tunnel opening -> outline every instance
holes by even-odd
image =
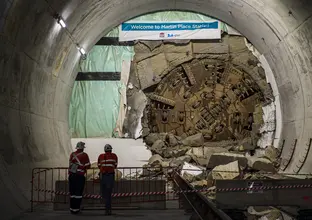
[[[274,151],[273,140],[275,129],[275,111],[274,96],[265,72],[260,63],[259,58],[253,55],[248,42],[244,36],[230,35],[223,32],[219,41],[203,40],[172,40],[168,42],[164,40],[152,41],[139,39],[130,44],[134,47],[134,55],[128,68],[129,79],[126,83],[127,105],[123,106],[127,111],[121,137],[129,137],[134,138],[143,137],[153,155],[148,161],[147,166],[161,167],[165,170],[169,166],[179,166],[187,164],[203,167],[208,166],[210,170],[220,165],[228,165],[233,168],[233,164],[226,162],[229,157],[245,156],[258,158],[263,154],[267,155],[268,150]],[[253,164],[265,163],[257,166],[250,165],[239,169],[251,172],[263,171],[272,172],[278,167],[277,154],[269,159],[258,160]],[[228,153],[225,160],[210,165],[210,158],[218,153]],[[270,124],[271,128],[271,137],[264,144],[258,141],[266,133],[265,123]],[[273,114],[273,119],[264,122],[263,108],[269,106],[271,109],[269,114]],[[199,186],[194,179],[189,181],[197,187],[207,187],[205,183]],[[93,62],[88,57],[92,55],[93,47],[85,59],[87,63]],[[220,178],[226,179],[237,178],[237,176],[234,175]],[[138,134],[138,127],[144,131]],[[141,100],[147,100],[146,104]],[[220,177],[214,176],[214,180]],[[202,181],[207,180],[204,176]],[[106,39],[101,39],[102,43]]]
[[[117,121],[115,129],[107,129],[113,134],[119,126],[117,137],[129,137],[136,138],[140,136],[145,138],[150,133],[170,133],[184,138],[199,133],[203,133],[205,141],[219,141],[232,140],[228,144],[235,144],[239,141],[247,140],[248,144],[263,148],[273,144],[275,116],[271,120],[270,138],[265,137],[266,143],[258,143],[261,136],[259,132],[263,122],[258,122],[253,130],[254,119],[255,115],[263,121],[263,112],[260,102],[264,105],[269,105],[275,101],[270,84],[266,84],[266,77],[258,59],[252,55],[245,43],[249,41],[234,30],[234,36],[229,35],[222,29],[220,39],[182,40],[172,40],[168,34],[168,40],[163,40],[161,35],[157,41],[141,40],[127,37],[136,42],[130,43],[134,48],[134,54],[131,64],[125,74],[129,74],[129,82],[125,81],[129,103],[120,104],[120,108],[126,112],[125,123]],[[95,61],[95,57],[104,57],[104,53],[93,52],[94,47],[89,55],[94,58],[86,60],[87,66],[95,66],[102,61]],[[143,100],[147,94],[153,112],[144,111],[145,104],[136,106],[137,99]],[[75,125],[82,121],[75,113],[80,110],[76,108],[70,113],[76,116],[71,123]],[[95,117],[84,121],[99,124],[101,120]],[[73,93],[85,92],[89,89],[76,88],[76,81]],[[170,99],[180,99],[177,107],[171,104]],[[89,137],[106,137],[101,135],[91,134],[97,131],[91,131]],[[90,109],[97,108],[97,104],[90,103]],[[185,13],[172,11],[164,13],[176,13],[175,16]],[[88,133],[86,123],[81,130]],[[236,104],[232,97],[236,97],[241,104]],[[121,49],[130,42],[124,40]],[[83,68],[81,64],[87,58],[83,56],[79,69]],[[275,115],[274,104],[270,114]],[[140,123],[143,112],[143,129]],[[194,89],[195,82],[205,81],[202,85],[198,82]],[[225,108],[231,109],[226,113],[222,113]],[[110,53],[109,49],[105,48],[103,52]],[[121,65],[115,63],[113,69],[116,73],[116,65]],[[101,40],[101,44],[106,40],[104,36]],[[117,63],[125,62],[125,60],[118,60]],[[150,16],[155,16],[162,13],[155,13]],[[86,138],[86,134],[82,135],[77,136]],[[111,110],[102,108],[103,112]],[[142,21],[141,16],[135,19]],[[105,61],[106,66],[112,65]],[[70,106],[76,106],[75,101]],[[81,117],[87,117],[85,112]],[[259,107],[256,113],[255,106]],[[139,126],[142,131],[137,131]],[[233,94],[227,94],[227,90]],[[175,56],[173,59],[167,57]],[[103,105],[109,106],[107,102]],[[163,90],[164,86],[168,91]],[[227,29],[232,28],[227,25]],[[194,100],[189,100],[190,96]],[[87,114],[92,115],[92,111]],[[95,47],[100,48],[97,44]],[[105,95],[109,97],[113,95]]]

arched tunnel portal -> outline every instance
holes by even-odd
[[[76,46],[53,17],[52,9],[57,11],[64,19],[74,39],[87,51],[106,33],[122,22],[145,13],[167,10],[186,10],[205,14],[220,19],[235,28],[249,39],[252,44],[264,55],[274,73],[280,97],[282,115],[280,140],[286,140],[282,155],[286,157],[291,150],[293,141],[297,138],[297,146],[287,171],[292,172],[306,153],[307,144],[312,136],[312,80],[312,2],[308,0],[172,0],[91,0],[87,1],[75,0],[2,0],[0,4],[0,82],[1,86],[0,105],[0,124],[1,132],[0,161],[1,199],[0,204],[2,215],[9,218],[28,208],[30,172],[32,167],[37,166],[45,167],[66,165],[71,148],[68,127],[68,111],[72,88],[77,72],[76,68],[80,58],[80,54]],[[311,152],[300,172],[304,173],[311,172],[312,157]]]

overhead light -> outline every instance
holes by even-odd
[[[83,55],[87,54],[86,53],[84,49],[83,48],[79,48],[80,53]]]
[[[63,19],[59,18],[58,22],[64,29],[66,26],[66,25]]]
[[[82,48],[77,42],[76,47],[82,55],[85,55],[86,53],[87,52],[83,49],[85,48]]]
[[[60,24],[61,27],[65,28],[66,27],[66,23],[65,22],[62,18],[57,12],[53,17],[56,19],[58,24]]]

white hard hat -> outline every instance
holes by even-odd
[[[83,142],[78,142],[76,146],[76,149],[84,149],[85,147],[85,143]]]
[[[112,146],[110,144],[106,144],[104,148],[104,151],[111,151],[112,150]]]

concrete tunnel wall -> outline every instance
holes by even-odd
[[[53,18],[45,0],[0,0],[0,127],[1,131],[0,160],[0,204],[1,216],[8,219],[29,207],[30,171],[33,166],[66,166],[71,147],[68,129],[68,111],[71,92],[76,74],[76,68],[80,55],[76,47]],[[48,0],[55,10],[61,14],[74,37],[87,51],[108,31],[122,22],[141,14],[163,10],[186,10],[201,13],[218,18],[232,26],[245,35],[260,52],[264,54],[274,73],[280,94],[282,114],[282,126],[281,139],[287,139],[282,156],[288,156],[293,139],[298,138],[298,145],[293,158],[286,171],[292,172],[300,162],[300,157],[305,155],[307,142],[312,135],[312,91],[311,87],[312,65],[312,2],[308,0],[163,0],[88,0]],[[310,172],[312,168],[312,152],[301,170],[302,173]]]

